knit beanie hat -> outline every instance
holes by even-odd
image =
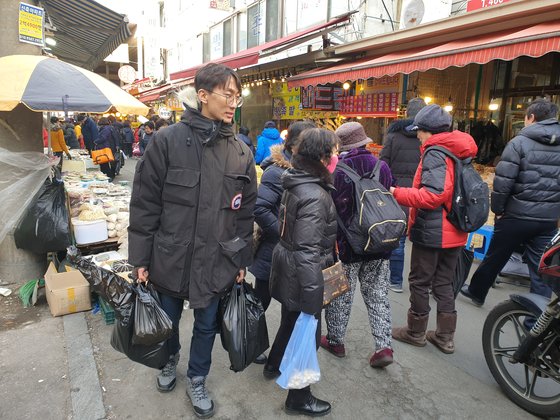
[[[346,151],[360,147],[372,142],[371,138],[368,138],[362,125],[358,122],[349,122],[341,125],[334,133],[339,137],[340,141],[340,151]]]
[[[406,109],[406,117],[409,119],[413,119],[417,115],[420,110],[426,106],[426,105],[425,101],[421,98],[413,98],[408,101],[408,103]]]
[[[268,121],[264,124],[264,128],[276,128],[276,126],[275,122],[271,120],[272,121]]]
[[[448,131],[452,123],[452,119],[451,115],[438,105],[434,104],[422,108],[414,118],[413,124],[405,128],[410,131],[422,130],[434,134]]]

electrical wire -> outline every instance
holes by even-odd
[[[389,18],[389,23],[390,21],[392,29],[394,32],[395,28],[393,22],[393,18],[392,18],[390,13],[389,12],[384,0],[381,0],[381,1],[386,12]]]

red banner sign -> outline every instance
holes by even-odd
[[[467,12],[468,12],[480,9],[487,8],[495,6],[498,6],[509,1],[510,0],[469,0],[467,6]]]
[[[343,115],[383,116],[386,117],[396,117],[397,113],[399,93],[374,93],[362,95],[343,97],[342,106],[340,112]]]

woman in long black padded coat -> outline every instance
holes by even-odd
[[[276,377],[286,347],[296,321],[301,312],[314,315],[319,320],[316,335],[318,349],[321,329],[320,324],[324,285],[322,270],[333,264],[333,250],[337,231],[336,210],[330,194],[333,188],[331,175],[327,168],[332,156],[336,152],[338,139],[334,133],[324,129],[310,128],[300,133],[292,159],[292,169],[287,169],[282,178],[284,191],[279,214],[279,225],[280,241],[273,251],[270,284],[271,296],[282,304],[281,323],[269,356],[268,363],[265,367],[265,377]],[[289,390],[285,404],[286,412],[315,416],[327,414],[331,408],[330,403],[313,397],[309,386],[305,388]]]

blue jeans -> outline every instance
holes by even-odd
[[[216,334],[219,330],[218,317],[219,298],[217,297],[211,301],[207,308],[193,309],[194,315],[193,335],[191,340],[190,353],[187,374],[189,378],[200,376],[207,376],[209,372],[211,364],[211,356]],[[170,354],[175,354],[180,351],[179,332],[179,324],[183,308],[183,299],[168,296],[160,293],[162,307],[171,319],[173,326],[173,334],[168,340],[168,346]]]
[[[399,246],[392,251],[390,258],[390,285],[402,287],[403,281],[404,260],[405,250],[405,246],[406,236],[402,236],[399,241]]]

